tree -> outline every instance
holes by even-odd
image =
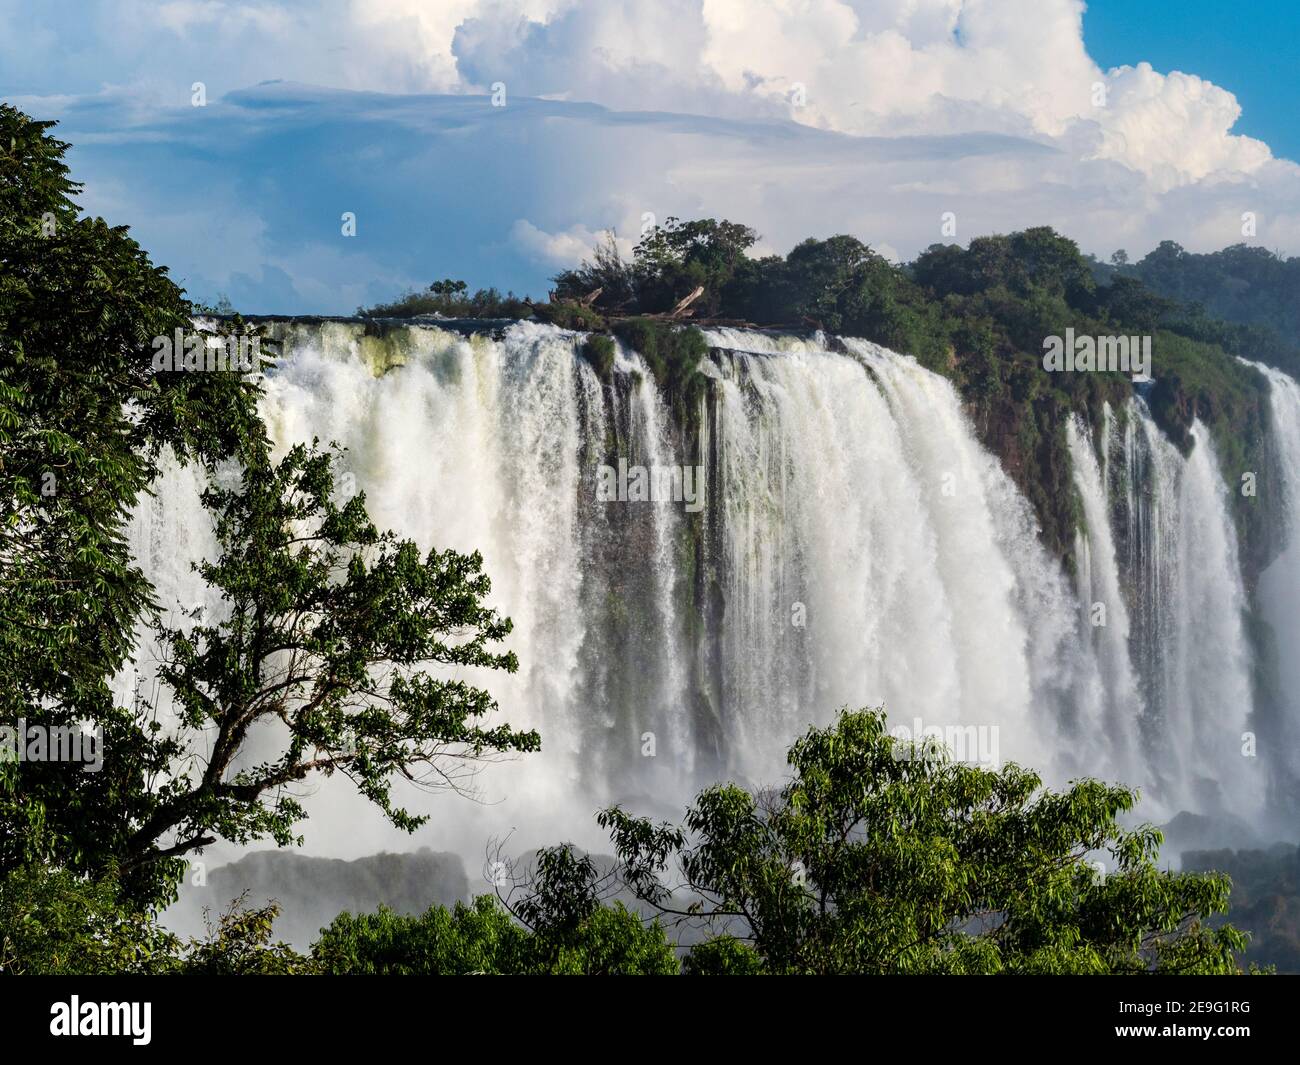
[[[841,234],[826,240],[808,239],[795,246],[786,258],[786,287],[789,294],[790,308],[786,315],[791,321],[812,320],[832,331],[843,331],[848,293],[865,281],[864,272],[880,257],[858,239]]]
[[[132,508],[157,474],[159,454],[166,448],[182,460],[212,463],[239,456],[259,442],[264,431],[256,413],[257,386],[249,375],[153,370],[153,339],[195,332],[185,295],[121,228],[80,216],[63,156],[68,146],[48,133],[54,123],[34,121],[11,106],[0,104],[0,726],[14,727],[20,721],[49,730],[101,726],[110,745],[128,744],[138,725],[129,708],[114,707],[108,685],[133,646],[136,624],[153,609],[150,585],[131,558],[124,531]],[[57,855],[75,864],[98,847],[91,816],[105,796],[78,763],[50,761],[0,765],[0,872]],[[223,328],[243,331],[239,321]]]
[[[512,890],[503,902],[491,896],[480,896],[469,905],[459,903],[451,910],[437,906],[416,917],[405,917],[384,909],[369,915],[342,914],[325,930],[313,948],[313,959],[325,973],[374,974],[466,974],[675,975],[679,964],[659,922],[646,922],[619,902],[606,906],[601,891],[608,878],[600,875],[591,859],[564,845],[539,852],[534,865],[520,876],[521,895]]]
[[[1064,298],[1074,306],[1095,288],[1088,262],[1079,251],[1077,244],[1048,227],[1034,227],[1012,234],[974,238],[966,251],[955,245],[933,245],[924,252],[912,267],[916,281],[940,296],[951,294],[970,295],[1002,286],[1022,298],[1036,290]]]
[[[430,284],[429,291],[435,295],[452,299],[462,298],[466,295],[468,287],[466,281],[453,279],[444,279]]]
[[[238,488],[208,487],[202,501],[215,514],[220,556],[195,567],[226,604],[225,616],[184,629],[154,624],[166,656],[158,675],[174,699],[178,728],[155,731],[112,766],[126,788],[143,777],[162,777],[161,785],[137,793],[129,815],[102,827],[135,895],[152,898],[182,872],[178,857],[222,838],[241,843],[269,836],[282,846],[294,842],[293,826],[306,815],[290,789],[308,778],[342,773],[398,827],[411,831],[426,821],[393,802],[392,783],[398,776],[421,787],[463,787],[477,759],[494,754],[539,750],[538,733],[485,722],[497,705],[487,692],[461,681],[434,677],[426,668],[477,667],[514,672],[516,656],[490,649],[511,632],[511,622],[482,604],[491,589],[479,555],[433,550],[422,556],[415,544],[378,531],[367,517],[362,493],[337,505],[331,452],[298,444],[277,464],[265,458],[247,465]],[[252,734],[275,739],[275,751],[253,764],[246,751]],[[200,772],[184,758],[202,736],[207,750]]]
[[[95,881],[61,870],[31,865],[0,879],[0,975],[39,975],[298,974],[314,970],[310,962],[283,943],[271,943],[272,926],[279,909],[273,905],[258,909],[246,908],[242,899],[235,900],[214,926],[209,922],[207,938],[182,941],[138,908],[123,904],[114,878]]]
[[[282,942],[273,941],[273,924],[280,911],[276,903],[250,910],[242,897],[233,902],[215,925],[208,921],[207,939],[191,939],[183,956],[176,956],[171,971],[186,975],[311,975],[318,971],[313,962]]]
[[[615,880],[611,872],[601,873],[590,855],[580,853],[569,844],[542,850],[520,878],[522,891],[510,890],[502,901],[517,921],[531,932],[532,965],[539,972],[620,975],[671,975],[679,972],[679,963],[658,921],[646,922],[618,900],[606,906]]]
[[[0,975],[85,975],[148,974],[172,970],[181,944],[176,937],[159,927],[150,916],[135,909],[122,907],[113,880],[91,881],[66,871],[34,865],[17,869],[0,879]]]
[[[755,794],[730,784],[701,792],[681,828],[631,816],[615,806],[599,815],[617,847],[626,882],[638,897],[672,920],[699,922],[715,936],[690,954],[690,972],[845,973],[1037,973],[1236,972],[1233,952],[1244,948],[1245,936],[1228,926],[1209,930],[1202,918],[1227,909],[1227,878],[1162,872],[1154,865],[1161,835],[1149,825],[1129,832],[1117,820],[1133,808],[1135,793],[1086,779],[1059,793],[1043,790],[1038,776],[1013,764],[996,771],[956,763],[932,742],[907,744],[889,735],[883,712],[844,712],[832,727],[811,730],[790,750],[791,782],[778,792]],[[1114,868],[1103,876],[1091,862],[1107,854]]]
[[[666,312],[700,285],[706,290],[695,306],[706,314],[716,313],[722,305],[723,292],[744,260],[746,251],[759,239],[751,227],[725,220],[702,219],[685,222],[670,216],[662,226],[656,225],[634,248],[634,266],[637,278],[638,310],[650,312]]]
[[[1146,332],[1154,331],[1160,323],[1176,310],[1175,302],[1157,295],[1141,281],[1129,276],[1120,275],[1113,278],[1110,285],[1097,289],[1099,307],[1117,327],[1125,327]]]
[[[956,350],[961,353],[960,363],[965,394],[983,398],[992,397],[1000,385],[998,362],[999,340],[995,323],[987,316],[971,316],[961,320],[954,331],[953,340]]]
[[[45,865],[95,882],[114,881],[114,894],[141,908],[171,897],[183,869],[183,856],[217,839],[290,841],[303,811],[288,790],[316,774],[344,773],[398,825],[410,829],[422,822],[391,800],[393,778],[459,786],[477,757],[538,749],[538,735],[480,723],[497,708],[488,693],[461,682],[436,679],[419,667],[516,669],[515,656],[488,648],[508,635],[511,624],[481,604],[490,587],[477,554],[429,552],[373,528],[360,495],[336,506],[331,454],[298,447],[277,463],[256,408],[261,389],[254,374],[154,369],[157,341],[198,332],[185,296],[121,229],[79,217],[60,142],[49,136],[49,126],[0,104],[0,726],[103,731],[99,772],[70,760],[0,760],[0,878]],[[133,507],[155,478],[164,449],[213,472],[231,460],[244,471],[238,488],[211,487],[203,498],[215,521],[222,556],[198,567],[224,601],[225,615],[182,630],[161,624],[152,588],[131,555],[124,531]],[[167,656],[159,675],[172,705],[115,706],[109,685],[133,649],[139,625],[152,627]],[[248,744],[255,731],[282,744],[265,762],[253,759]]]
[[[942,297],[952,294],[968,295],[978,290],[977,280],[972,276],[972,264],[965,250],[957,245],[933,244],[920,254],[910,268],[911,275],[918,284],[931,291],[935,296]]]
[[[602,239],[593,250],[592,257],[575,268],[563,271],[553,278],[555,298],[561,300],[585,300],[594,292],[599,292],[595,303],[604,310],[615,310],[630,306],[637,298],[637,280],[634,264],[623,259],[612,231],[606,231]]]

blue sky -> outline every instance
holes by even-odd
[[[1292,0],[1256,0],[1246,5],[1207,0],[1090,0],[1084,19],[1084,39],[1093,57],[1106,67],[1149,61],[1157,70],[1190,70],[1234,93],[1243,109],[1238,131],[1268,142],[1276,154],[1300,160],[1300,121],[1297,116],[1300,81],[1300,4]]]
[[[444,276],[542,296],[553,273],[578,261],[606,229],[628,250],[644,225],[671,215],[732,217],[759,229],[763,252],[783,252],[804,236],[852,232],[888,256],[905,260],[935,241],[958,239],[1047,223],[1102,257],[1121,247],[1139,256],[1167,237],[1199,251],[1247,240],[1298,255],[1300,244],[1300,151],[1292,121],[1297,15],[1277,5],[1254,5],[1249,15],[1200,3],[1131,5],[1099,0],[1087,12],[1074,0],[398,0],[0,0],[0,96],[43,118],[59,118],[86,209],[122,224],[199,299],[225,294],[248,313],[345,313]],[[342,213],[357,215],[356,237],[342,235]],[[204,107],[192,106],[194,83],[203,82]]]

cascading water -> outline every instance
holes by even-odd
[[[1277,512],[1284,542],[1280,554],[1260,576],[1259,596],[1261,613],[1272,630],[1272,656],[1276,671],[1276,689],[1271,695],[1272,738],[1286,762],[1289,780],[1300,778],[1300,655],[1295,652],[1300,646],[1300,383],[1282,372],[1260,365],[1254,367],[1269,378],[1275,467],[1278,481]],[[1296,802],[1294,791],[1282,801]]]
[[[1093,632],[1093,647],[1101,674],[1108,711],[1104,727],[1115,739],[1117,763],[1124,768],[1123,779],[1137,783],[1144,766],[1140,731],[1146,710],[1130,655],[1130,621],[1111,524],[1111,505],[1108,476],[1110,464],[1103,471],[1098,462],[1090,426],[1076,415],[1066,425],[1067,441],[1084,522],[1076,534],[1077,583]],[[1103,413],[1102,456],[1110,455],[1115,417],[1108,404]]]
[[[915,363],[864,342],[848,341],[848,356],[812,343],[721,331],[708,334],[719,349],[721,472],[718,489],[724,514],[729,613],[725,632],[728,708],[736,717],[735,733],[754,750],[756,736],[768,763],[793,734],[841,705],[884,705],[898,726],[991,730],[1000,756],[1045,766],[1063,730],[1080,732],[1082,742],[1105,747],[1105,738],[1082,726],[1098,712],[1095,673],[1079,648],[1079,617],[1068,591],[1039,548],[1029,511],[997,464],[977,443],[950,384]],[[1053,712],[1071,696],[1084,721],[1073,722]]]
[[[1082,515],[1074,579],[1041,545],[1032,509],[975,434],[952,384],[909,359],[862,341],[797,340],[729,330],[709,331],[708,387],[697,409],[674,408],[637,352],[620,350],[606,380],[580,354],[581,338],[545,325],[515,323],[496,338],[429,326],[390,327],[376,337],[355,323],[272,326],[285,355],[267,380],[264,413],[275,441],[335,440],[347,448],[342,472],[364,491],[375,523],[428,546],[482,551],[493,586],[490,603],[513,618],[519,674],[466,676],[495,694],[505,720],[542,731],[544,752],[488,769],[479,782],[488,805],[406,796],[437,815],[417,841],[480,855],[486,836],[518,829],[520,843],[601,843],[590,814],[611,800],[671,816],[698,787],[724,776],[750,783],[777,781],[790,741],[843,706],[884,705],[894,726],[959,730],[969,759],[1021,760],[1057,783],[1081,773],[1143,786],[1150,817],[1195,807],[1251,814],[1262,800],[1262,777],[1237,754],[1252,713],[1251,666],[1234,532],[1209,436],[1197,425],[1188,458],[1162,437],[1140,401],[1106,418],[1097,438],[1083,421],[1067,427]],[[176,560],[212,550],[191,472],[173,471],[137,515],[133,541],[164,602],[195,603],[203,591]],[[333,783],[309,799],[308,849],[350,856],[412,844]],[[607,500],[596,492],[602,469],[620,466],[698,470],[703,505]],[[1300,516],[1300,390],[1287,378],[1292,434],[1287,489]],[[1277,629],[1300,643],[1295,608],[1277,596]],[[1277,589],[1298,574],[1296,551],[1275,563]]]
[[[1252,659],[1246,632],[1247,598],[1239,570],[1238,546],[1215,451],[1206,429],[1198,422],[1192,426],[1192,451],[1186,458],[1161,433],[1142,399],[1134,398],[1118,416],[1107,404],[1103,413],[1099,464],[1088,425],[1075,418],[1066,428],[1085,527],[1079,531],[1080,587],[1102,610],[1095,640],[1111,707],[1109,727],[1146,755],[1152,792],[1171,808],[1256,813],[1262,799],[1264,774],[1257,759],[1242,753],[1253,721]],[[1129,774],[1142,771],[1131,759]]]

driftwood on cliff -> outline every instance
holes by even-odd
[[[669,318],[676,318],[682,316],[686,311],[690,304],[700,297],[705,291],[703,286],[697,286],[693,291],[677,303],[673,310],[668,315]]]

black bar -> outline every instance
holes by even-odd
[[[85,1052],[111,1048],[129,1054],[207,1049],[219,1053],[235,1050],[261,1058],[269,1051],[399,1048],[434,1037],[451,1041],[447,1049],[428,1044],[439,1056],[466,1039],[510,1054],[542,1051],[544,1040],[560,1053],[565,1042],[639,1032],[638,1042],[660,1031],[665,1052],[688,1050],[687,1030],[714,1031],[718,1040],[766,1037],[775,1027],[801,1043],[857,1027],[863,1048],[889,1036],[904,1038],[921,1050],[978,1046],[1035,1049],[1069,1046],[1205,1044],[1228,1052],[1236,1044],[1270,1045],[1293,1036],[1296,986],[1283,976],[1232,978],[935,977],[858,979],[832,987],[825,980],[756,979],[723,992],[717,981],[687,989],[663,981],[587,980],[580,989],[514,985],[505,993],[480,981],[419,978],[263,978],[254,986],[246,979],[129,977],[12,979],[5,981],[0,1013],[8,1047],[72,1045]],[[127,1035],[53,1035],[50,1028],[68,1015],[75,995],[82,1014],[90,1003],[96,1020],[104,1019],[99,1003],[135,1003],[137,1021],[149,1004],[147,1044]],[[859,1005],[847,1014],[843,1008],[846,996]]]

